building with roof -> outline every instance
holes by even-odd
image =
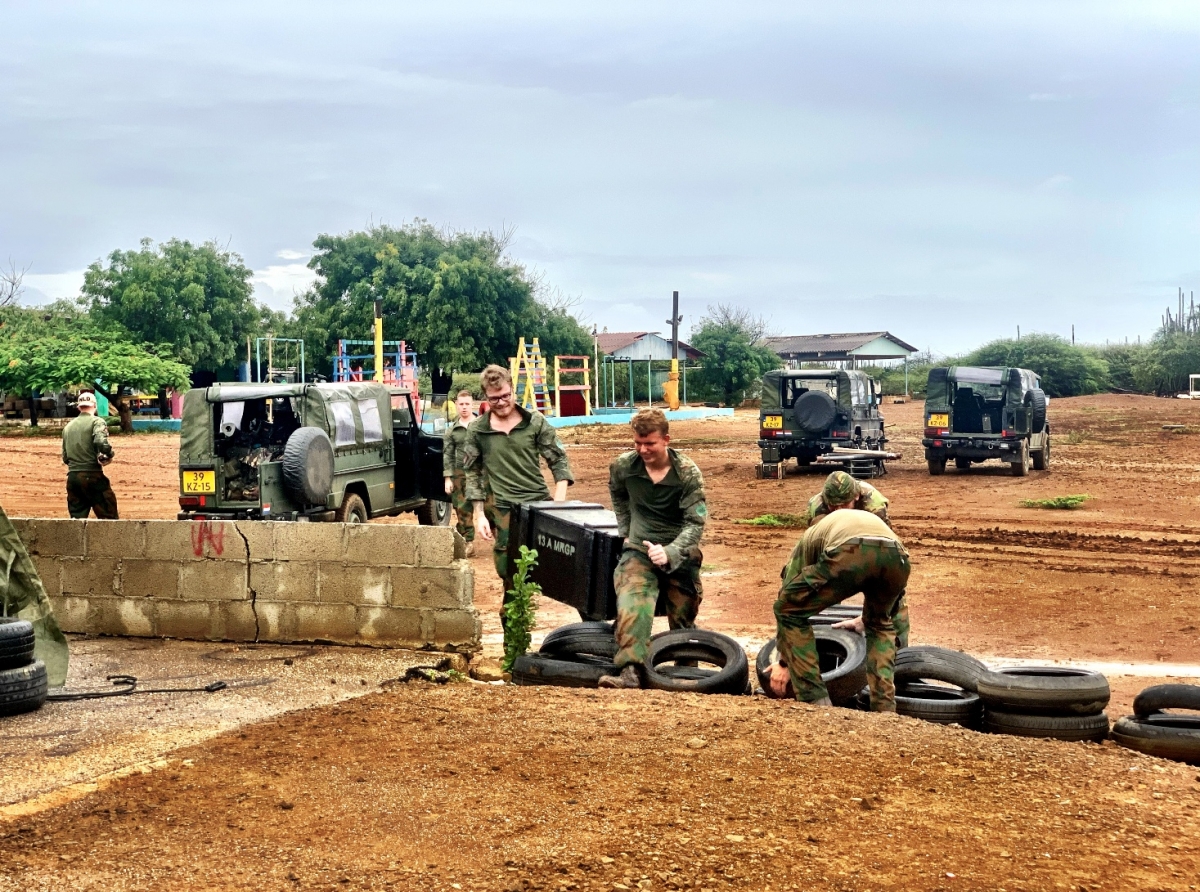
[[[605,356],[620,360],[671,360],[671,340],[662,337],[656,332],[624,332],[612,333],[605,331],[595,335],[599,352]],[[680,340],[680,358],[695,360],[707,355]]]
[[[919,349],[885,331],[774,337],[765,338],[762,343],[791,365],[807,362],[847,362],[852,367],[862,361],[905,360]]]

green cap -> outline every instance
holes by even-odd
[[[844,471],[835,471],[828,476],[823,487],[823,498],[827,506],[842,505],[852,501],[857,498],[860,493],[859,486],[853,477]]]

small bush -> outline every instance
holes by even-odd
[[[803,516],[792,514],[764,514],[751,519],[738,519],[735,523],[746,525],[775,528],[796,528],[803,525]]]
[[[505,655],[501,668],[510,673],[516,659],[527,652],[531,642],[531,633],[535,623],[537,606],[533,596],[543,593],[540,585],[528,580],[528,576],[537,562],[537,551],[521,545],[520,554],[516,561],[517,571],[513,578],[513,588],[508,591],[513,597],[504,607],[505,619],[504,649]]]
[[[1065,510],[1074,510],[1093,497],[1087,494],[1074,494],[1043,499],[1024,499],[1019,502],[1020,507]]]

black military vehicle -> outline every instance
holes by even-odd
[[[416,423],[410,394],[372,381],[332,384],[219,384],[186,392],[183,404],[179,461],[181,519],[298,519],[364,522],[374,517],[413,511],[422,525],[445,525],[451,514],[443,483],[442,438],[424,433]]]
[[[795,370],[779,369],[765,373],[762,384],[760,418],[760,436],[761,462],[759,477],[777,477],[782,462],[794,457],[802,467],[838,447],[878,450],[887,442],[876,383],[864,373],[856,370]]]
[[[1050,426],[1047,420],[1048,399],[1041,389],[1039,377],[1032,371],[1016,368],[977,367],[933,368],[929,374],[925,407],[925,435],[922,441],[930,475],[942,475],[949,460],[960,470],[968,470],[973,463],[994,460],[1010,463],[1014,476],[1026,476],[1031,468],[1044,471],[1048,466],[1050,453]]]

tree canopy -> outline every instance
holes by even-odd
[[[1026,368],[1037,373],[1041,380],[1043,390],[1052,398],[1096,393],[1106,388],[1108,383],[1108,365],[1090,349],[1073,345],[1060,336],[1034,333],[1023,337],[1018,340],[1002,339],[989,342],[963,358],[961,364],[966,365]]]
[[[245,337],[258,331],[262,309],[252,300],[251,272],[240,256],[210,241],[198,246],[176,238],[156,246],[150,239],[143,239],[139,250],[111,252],[106,265],[97,260],[86,271],[82,293],[99,325],[115,323],[130,333],[135,341],[170,345],[177,359],[198,369],[218,373],[230,373],[244,350]]]
[[[778,355],[759,343],[766,333],[765,321],[744,309],[719,304],[708,308],[707,315],[701,319],[697,329],[691,338],[691,345],[707,354],[703,360],[702,383],[721,396],[722,401],[728,405],[734,402],[738,393],[748,390],[769,370],[784,365]]]

